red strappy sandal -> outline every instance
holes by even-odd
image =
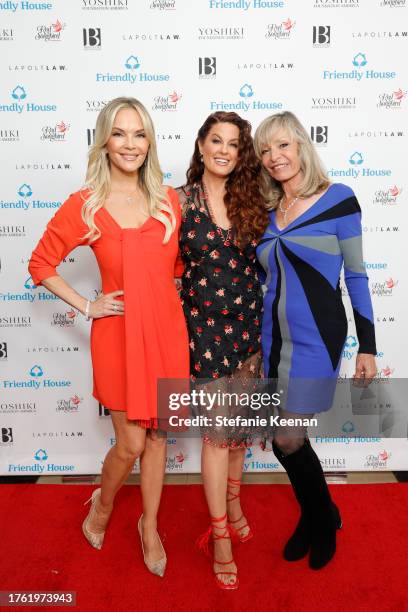
[[[247,522],[239,527],[235,527],[234,524],[239,523],[244,517],[243,513],[238,519],[234,520],[229,520],[229,523],[235,531],[240,542],[243,543],[248,541],[253,537],[253,533]],[[241,481],[228,477],[227,498],[227,502],[230,502],[240,498],[240,491]],[[243,536],[240,532],[247,527],[248,529],[247,534]],[[232,487],[239,488],[237,493],[232,492]]]
[[[222,539],[233,539],[235,531],[230,526],[227,521],[227,513],[223,516],[218,518],[211,517],[211,524],[207,531],[198,538],[197,543],[198,548],[208,556],[210,556],[209,551],[209,539],[212,533],[213,542]],[[214,578],[218,587],[224,590],[236,590],[239,585],[239,580],[237,575],[237,571],[221,571],[215,572],[214,570]],[[231,584],[226,584],[217,577],[220,575],[228,575],[235,576],[235,582]],[[234,562],[233,558],[229,561],[219,561],[214,558],[214,563],[221,565],[228,565]],[[227,523],[223,526],[218,526],[217,523],[225,522]],[[216,530],[221,530],[223,533],[216,533]]]

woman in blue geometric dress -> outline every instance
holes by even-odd
[[[263,192],[271,210],[269,225],[257,248],[257,256],[266,274],[262,342],[265,377],[279,381],[279,390],[284,389],[283,399],[279,413],[281,418],[310,418],[316,413],[330,409],[347,333],[347,319],[342,301],[339,279],[343,264],[346,284],[352,305],[359,344],[355,378],[371,379],[376,373],[375,357],[376,351],[372,306],[362,255],[361,210],[353,191],[344,184],[331,184],[304,128],[292,113],[286,112],[268,117],[256,130],[255,149],[263,164]],[[285,428],[278,425],[273,436],[273,450],[287,472],[301,509],[301,517],[294,533],[285,546],[284,557],[288,560],[299,560],[310,551],[309,564],[312,569],[321,569],[333,557],[336,547],[336,530],[342,526],[339,511],[331,499],[319,459],[309,443],[306,427]]]

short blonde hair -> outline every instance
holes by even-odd
[[[263,148],[269,145],[274,135],[280,130],[286,131],[290,139],[298,142],[300,164],[303,175],[303,179],[297,193],[298,197],[308,197],[327,188],[330,184],[327,174],[310,138],[302,124],[294,114],[288,111],[268,116],[257,128],[254,139],[254,145],[257,156],[261,159]],[[270,177],[266,170],[262,167],[261,182],[261,190],[269,209],[275,209],[284,194],[281,184]]]
[[[171,205],[167,198],[166,191],[163,185],[163,175],[158,160],[155,131],[152,120],[146,108],[139,100],[129,97],[120,97],[110,101],[99,113],[96,123],[94,145],[89,149],[87,174],[85,187],[90,190],[90,194],[84,203],[82,211],[83,220],[89,226],[89,232],[83,237],[91,243],[100,236],[100,231],[95,223],[95,214],[102,206],[109,194],[110,188],[110,163],[105,147],[111,135],[115,119],[118,112],[123,109],[129,108],[133,109],[139,114],[149,145],[147,156],[138,174],[138,183],[146,196],[150,215],[161,222],[165,227],[164,243],[168,242],[176,226],[176,219]]]

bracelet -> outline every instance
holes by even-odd
[[[90,304],[91,304],[90,300],[87,300],[85,311],[85,317],[86,321],[89,321],[91,317],[90,316]]]

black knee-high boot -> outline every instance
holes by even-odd
[[[336,530],[342,526],[339,512],[337,507],[332,501],[320,462],[308,439],[306,439],[302,447],[293,453],[285,456],[273,441],[273,449],[276,456],[286,470],[298,502],[301,508],[301,516],[296,529],[284,548],[284,558],[289,561],[294,561],[303,558],[310,549],[309,564],[312,569],[319,569],[325,566],[335,554],[336,548]]]

